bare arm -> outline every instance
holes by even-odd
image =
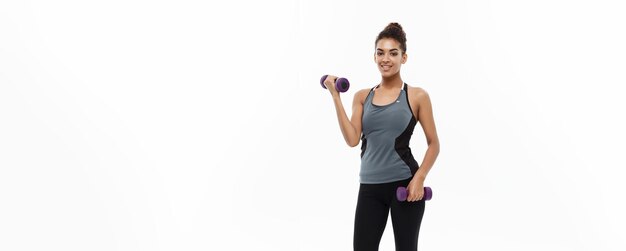
[[[334,88],[334,80],[336,77],[329,75],[324,83],[327,87],[327,88],[331,93],[336,110],[336,113],[341,131],[345,141],[350,147],[354,147],[358,145],[360,140],[361,130],[361,121],[363,106],[362,95],[363,97],[364,90],[357,92],[354,96],[352,114],[351,120],[349,120],[346,113],[341,100],[340,95]]]
[[[410,182],[407,188],[409,190],[408,194],[407,201],[411,202],[421,200],[424,195],[424,189],[423,191],[424,182],[428,173],[432,167],[439,153],[440,147],[433,116],[432,105],[428,93],[422,89],[418,89],[415,98],[418,104],[417,115],[419,121],[422,127],[426,137],[428,147],[421,165],[420,166]]]
[[[432,106],[430,98],[427,92],[423,91],[418,94],[420,102],[418,114],[419,120],[424,132],[427,141],[428,147],[421,165],[416,174],[415,177],[423,182],[434,163],[439,153],[440,147],[439,141],[435,125],[433,114]]]

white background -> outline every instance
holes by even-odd
[[[341,99],[350,115],[353,93],[381,81],[373,60],[375,36],[391,21],[399,22],[407,32],[409,57],[401,72],[404,81],[429,91],[442,150],[425,183],[434,189],[434,199],[428,202],[420,234],[419,250],[625,250],[624,181],[626,133],[624,90],[626,62],[625,5],[619,1],[276,1],[0,1],[0,250],[351,250],[358,181],[360,147],[348,148],[342,138],[329,93],[318,85],[321,74],[347,76],[353,86]],[[420,164],[427,145],[418,124],[411,145]],[[392,226],[389,220],[380,250],[394,250]]]

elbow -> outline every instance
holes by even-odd
[[[435,155],[438,155],[440,151],[440,144],[438,140],[430,143],[429,144],[429,148],[432,148],[435,153]]]
[[[346,142],[348,146],[352,148],[357,146],[359,143],[359,141],[357,140],[353,142]]]

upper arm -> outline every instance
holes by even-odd
[[[418,119],[422,127],[428,144],[435,143],[439,143],[435,124],[434,119],[432,105],[429,94],[425,90],[421,89],[416,93],[419,107],[418,112]]]
[[[368,93],[369,93],[369,89],[363,89],[355,93],[352,106],[352,111],[351,124],[354,126],[357,137],[358,138],[360,138],[362,131],[362,121],[363,109],[363,105]],[[358,141],[355,143],[358,144]]]

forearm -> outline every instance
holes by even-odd
[[[337,96],[333,96],[333,100],[336,110],[336,112],[340,128],[345,141],[348,145],[352,147],[357,145],[359,141],[359,135],[356,135],[356,130],[348,118],[342,103],[339,95],[335,95]]]
[[[434,142],[430,143],[423,160],[418,170],[414,176],[414,179],[417,179],[423,182],[426,178],[427,175],[434,164],[435,161],[439,153],[439,142]]]

